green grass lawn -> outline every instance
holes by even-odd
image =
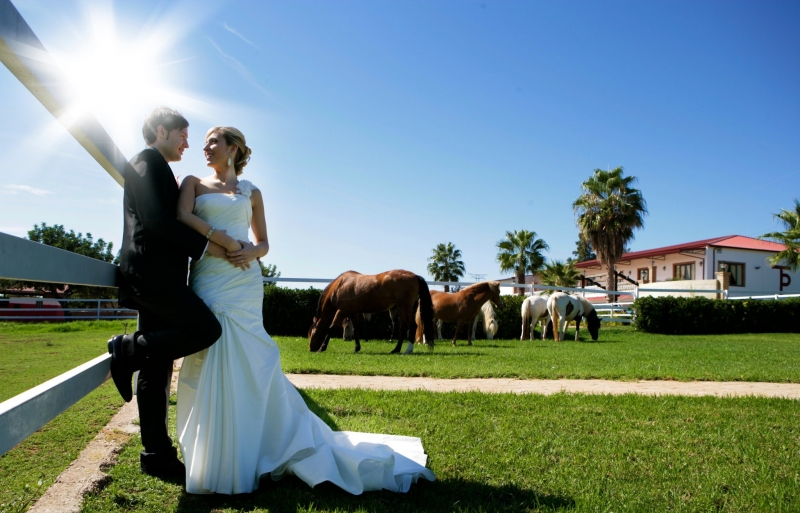
[[[110,470],[112,480],[108,487],[86,501],[84,512],[285,512],[381,512],[572,511],[579,512],[732,511],[800,512],[800,412],[797,401],[747,398],[730,399],[673,397],[557,395],[552,396],[497,394],[363,391],[351,390],[327,391],[314,390],[305,392],[306,401],[332,428],[420,436],[429,456],[429,467],[438,475],[438,482],[418,482],[409,493],[371,492],[353,497],[327,482],[313,489],[292,476],[276,483],[264,478],[257,493],[238,496],[194,496],[184,493],[181,487],[144,476],[138,470],[138,438],[122,452],[119,464]]]
[[[573,342],[574,332],[568,330],[568,341],[557,343],[553,341],[479,340],[470,348],[462,340],[453,348],[449,340],[438,341],[432,353],[419,344],[411,356],[387,354],[395,345],[382,341],[362,343],[362,353],[353,354],[354,344],[340,339],[332,340],[325,353],[309,353],[306,338],[276,337],[281,350],[284,372],[410,376],[426,376],[442,378],[501,377],[554,379],[558,378],[632,380],[637,379],[791,382],[800,382],[800,334],[764,334],[681,336],[659,335],[638,332],[628,327],[603,327],[598,342],[592,342],[583,329],[581,333],[583,341]]]
[[[275,484],[266,479],[260,491],[247,497],[194,497],[183,494],[179,488],[138,473],[138,437],[125,447],[109,487],[86,503],[86,511],[425,511],[800,511],[800,412],[797,401],[745,398],[731,399],[664,397],[558,395],[549,397],[476,394],[344,391],[308,391],[307,402],[334,428],[421,436],[439,482],[417,484],[407,496],[381,492],[354,498],[327,484],[312,489],[292,477]],[[393,343],[368,341],[360,354],[352,354],[353,343],[334,339],[325,354],[309,354],[305,338],[277,337],[286,372],[457,377],[503,377],[649,379],[694,379],[799,382],[800,336],[787,334],[712,336],[661,336],[603,327],[599,342],[479,341],[472,347],[439,343],[432,353],[419,346],[412,356],[388,355]],[[0,459],[0,504],[38,496],[72,460],[123,403],[109,382]],[[106,352],[106,339],[122,330],[121,323],[103,322],[41,325],[0,323],[0,400],[4,400]]]
[[[109,381],[0,458],[0,511],[17,511],[19,504],[38,497],[78,455],[88,443],[118,410],[123,402],[113,385]],[[120,333],[124,330],[122,323],[103,321],[98,323],[92,322],[47,324],[17,323],[0,323],[0,402],[8,399],[94,358],[107,351],[106,342],[110,336]]]

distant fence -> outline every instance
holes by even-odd
[[[29,322],[44,321],[103,320],[135,320],[139,316],[137,311],[117,306],[117,299],[58,299],[27,297],[23,298],[9,297],[0,299],[0,321],[25,321]]]

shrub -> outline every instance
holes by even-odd
[[[633,306],[635,314],[634,327],[639,330],[652,333],[689,335],[690,334],[730,334],[737,333],[800,332],[800,299],[776,300],[715,300],[699,297],[644,297],[636,300]]]

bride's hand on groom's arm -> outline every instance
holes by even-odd
[[[235,265],[241,267],[243,270],[251,268],[249,263],[261,256],[259,249],[257,246],[248,241],[238,240],[242,247],[238,251],[228,252],[227,257],[228,261]]]

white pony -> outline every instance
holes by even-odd
[[[494,309],[490,301],[486,301],[482,306],[480,310],[475,316],[472,329],[472,338],[476,339],[476,331],[479,321],[483,322],[484,329],[488,340],[492,340],[499,328]],[[438,340],[443,338],[441,330],[442,329],[443,321],[438,318],[436,323],[437,329]]]
[[[476,339],[476,330],[480,320],[483,324],[485,333],[488,340],[493,340],[493,337],[496,335],[499,328],[494,309],[491,301],[485,302],[476,316],[472,327],[473,333],[472,339]]]
[[[563,340],[565,327],[568,322],[572,320],[576,321],[575,341],[577,341],[582,318],[586,318],[588,327],[592,340],[597,340],[600,324],[600,320],[593,306],[589,301],[582,297],[574,297],[561,292],[556,292],[551,295],[547,301],[547,309],[550,315],[551,319],[548,325],[548,330],[552,324],[552,328],[555,332],[554,337],[556,341]]]
[[[522,332],[520,340],[529,339],[534,341],[534,329],[537,323],[540,323],[540,327],[543,341],[545,337],[545,326],[550,316],[547,307],[547,300],[539,296],[531,296],[526,298],[522,304],[521,310],[522,324]]]

